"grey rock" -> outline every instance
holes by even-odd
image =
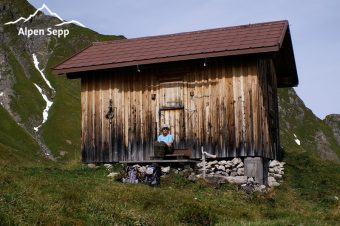
[[[170,166],[166,166],[168,167],[162,167],[162,169],[161,169],[163,173],[167,173],[166,174],[170,172]]]
[[[246,180],[250,183],[256,182],[255,181],[253,177],[252,177],[250,177]]]
[[[207,176],[205,179],[207,183],[216,185],[226,183],[227,181],[226,177],[222,176]]]
[[[243,176],[244,174],[244,168],[240,168],[237,170],[237,174],[240,176]]]
[[[210,166],[210,167],[219,163],[218,162],[217,160],[213,160],[215,161],[208,162],[208,166]]]
[[[195,182],[197,179],[196,175],[193,173],[189,175],[187,179],[190,181]]]
[[[241,162],[237,165],[237,169],[238,168],[244,167],[244,166],[243,162]]]
[[[226,169],[227,168],[232,168],[233,166],[233,164],[232,163],[228,163],[224,165]]]
[[[227,163],[227,161],[225,160],[223,160],[218,163],[221,165],[226,165]]]
[[[113,179],[117,177],[119,174],[120,173],[115,172],[111,172],[111,173],[106,176],[112,178],[113,178]]]
[[[243,184],[247,183],[247,177],[245,176],[230,176],[226,178],[229,183],[234,184],[240,185]]]
[[[281,185],[277,182],[275,181],[274,181],[270,183],[268,183],[268,186],[273,187],[277,187]]]
[[[234,177],[237,176],[237,172],[234,172],[234,171],[230,173],[230,176]]]
[[[275,181],[277,180],[273,177],[268,177],[268,183],[271,182]]]
[[[339,164],[340,160],[335,151],[331,148],[331,143],[330,145],[329,139],[323,131],[320,130],[315,133],[315,139],[317,146],[317,148],[316,149],[322,159],[337,162],[338,162]]]
[[[277,160],[273,160],[271,161],[270,162],[269,167],[274,167],[280,165],[280,164]]]
[[[282,179],[282,175],[280,174],[274,174],[274,178],[277,180],[278,180]]]
[[[104,167],[108,170],[110,170],[114,167],[110,164],[104,164]]]
[[[196,177],[197,179],[202,178],[203,178],[203,175],[201,174],[197,174]]]
[[[242,162],[243,161],[239,158],[234,158],[232,161],[233,165],[236,165]]]
[[[218,170],[225,171],[225,169],[224,165],[219,165],[218,168]]]
[[[196,166],[199,168],[203,167],[203,162],[199,162],[201,163],[197,163]]]
[[[96,165],[94,164],[88,164],[86,165],[90,168],[96,168]]]

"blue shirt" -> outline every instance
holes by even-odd
[[[169,134],[165,136],[162,134],[160,135],[159,136],[157,140],[158,142],[162,142],[162,141],[166,143],[171,142],[173,142],[173,136],[170,134]]]

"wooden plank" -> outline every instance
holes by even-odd
[[[150,143],[154,140],[158,139],[157,138],[158,133],[157,128],[157,114],[158,116],[157,107],[157,99],[159,98],[157,95],[156,84],[155,82],[156,76],[154,71],[152,71],[150,79],[151,81],[150,86],[151,84],[151,91],[150,89],[151,95],[154,95],[154,99],[151,99],[151,103],[149,107],[151,124],[150,127]],[[154,155],[153,147],[154,146],[150,144],[151,148],[148,151],[148,159],[152,156]]]
[[[226,76],[226,88],[227,92],[226,101],[226,119],[227,117],[226,126],[227,132],[226,141],[227,139],[226,146],[226,153],[227,151],[226,157],[230,157],[234,156],[235,142],[235,137],[234,132],[235,134],[234,126],[235,128],[234,121],[234,110],[233,105],[234,107],[233,88],[233,80],[232,65],[228,63],[224,63]]]
[[[240,140],[239,138],[240,134],[239,117],[239,87],[238,74],[238,70],[237,65],[233,64],[232,69],[233,67],[233,75],[232,73],[233,79],[233,86],[232,84],[233,90],[233,111],[234,109],[233,115],[234,121],[233,119],[234,131],[234,148],[232,157],[233,156],[237,156],[239,148],[239,144]]]
[[[94,97],[94,110],[95,116],[94,121],[94,125],[95,133],[94,131],[95,145],[95,161],[98,162],[102,162],[101,157],[102,157],[101,142],[101,116],[101,95],[100,97],[101,89],[100,85],[101,81],[101,74],[97,75],[94,81],[95,88]]]
[[[249,94],[249,98],[250,118],[250,152],[248,152],[248,156],[255,156],[255,143],[256,139],[255,135],[256,135],[255,129],[256,127],[255,123],[256,115],[256,98],[255,100],[256,94],[256,87],[257,81],[256,68],[256,64],[253,62],[252,62],[249,69],[251,77],[249,81],[250,83],[249,87],[250,87]]]
[[[102,138],[101,136],[102,146],[103,158],[104,162],[109,162],[112,160],[111,155],[113,153],[109,153],[109,120],[105,117],[108,111],[109,101],[110,98],[109,93],[109,79],[110,75],[106,73],[105,73],[102,78],[101,85],[101,103],[102,101],[101,108],[101,113],[102,133]]]
[[[243,92],[242,94],[244,99],[243,106],[244,110],[243,119],[244,124],[243,127],[244,133],[243,131],[244,141],[244,151],[243,156],[247,156],[249,151],[250,135],[249,123],[250,119],[249,98],[249,84],[250,86],[249,81],[251,79],[248,68],[249,66],[249,62],[245,62],[247,63],[243,64]]]
[[[227,103],[227,96],[228,94],[226,80],[226,76],[227,76],[225,68],[223,65],[223,61],[218,63],[219,81],[219,95],[220,97],[219,102],[220,106],[219,117],[219,139],[221,150],[221,156],[223,157],[227,156],[227,149],[226,145],[227,141],[227,113],[226,109]]]
[[[139,139],[137,153],[138,151],[137,158],[143,160],[144,160],[144,153],[143,145],[144,147],[143,125],[145,121],[144,115],[143,112],[143,88],[143,82],[142,78],[144,71],[138,74],[141,74],[137,76],[137,88],[136,95],[138,108],[137,115],[137,126],[138,124],[137,131],[137,139]]]
[[[82,135],[81,139],[82,139],[81,145],[82,159],[83,162],[88,162],[88,115],[88,89],[88,78],[85,76],[81,78],[81,106],[82,110],[81,121],[81,131]]]
[[[240,86],[239,95],[240,111],[239,115],[240,119],[240,125],[239,123],[240,129],[240,146],[239,156],[244,156],[245,154],[245,97],[244,93],[245,89],[244,84],[245,76],[244,67],[244,63],[242,62],[239,68],[239,80]]]
[[[95,162],[95,125],[94,127],[95,121],[95,97],[94,99],[95,91],[95,86],[94,77],[92,73],[89,78],[89,114],[89,130],[88,128],[90,141],[89,150],[89,158],[88,158],[90,162]]]
[[[125,97],[125,108],[124,106],[125,114],[124,112],[125,117],[125,121],[124,125],[125,129],[125,135],[124,133],[125,139],[126,151],[125,155],[126,160],[130,160],[131,162],[131,148],[130,139],[131,121],[131,114],[130,107],[131,109],[130,98],[131,93],[130,88],[130,77],[127,77],[126,75],[126,81],[124,93]]]

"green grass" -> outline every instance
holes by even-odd
[[[9,63],[12,68],[14,77],[14,81],[13,90],[14,92],[11,98],[11,108],[14,112],[20,116],[20,122],[31,128],[33,132],[33,127],[40,124],[35,125],[33,122],[42,121],[42,112],[45,106],[45,103],[41,95],[37,89],[33,84],[28,77],[26,77],[24,72],[21,66],[17,61],[9,49]]]
[[[225,185],[217,189],[201,181],[197,183],[188,182],[178,175],[172,174],[166,178],[162,178],[161,187],[157,188],[152,188],[142,184],[123,184],[106,178],[107,172],[103,168],[95,169],[89,169],[78,164],[71,166],[55,166],[25,167],[19,166],[2,168],[0,172],[0,224],[5,224],[33,225],[37,224],[70,225],[110,225],[115,223],[131,225],[265,225],[337,225],[340,220],[340,209],[339,202],[335,201],[334,196],[339,196],[340,166],[305,155],[297,154],[287,159],[285,184],[266,194],[248,194],[231,185]]]
[[[42,156],[40,152],[40,148],[31,135],[16,123],[6,110],[1,106],[0,107],[0,144],[0,165],[13,165],[17,164],[26,166],[30,165],[40,165],[46,162],[46,161]]]

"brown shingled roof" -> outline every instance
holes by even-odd
[[[90,46],[65,61],[54,67],[54,72],[58,74],[104,69],[156,63],[213,57],[237,55],[255,53],[278,52],[282,45],[288,29],[288,21],[279,21],[213,29],[198,31],[156,36],[128,39],[94,43]]]

